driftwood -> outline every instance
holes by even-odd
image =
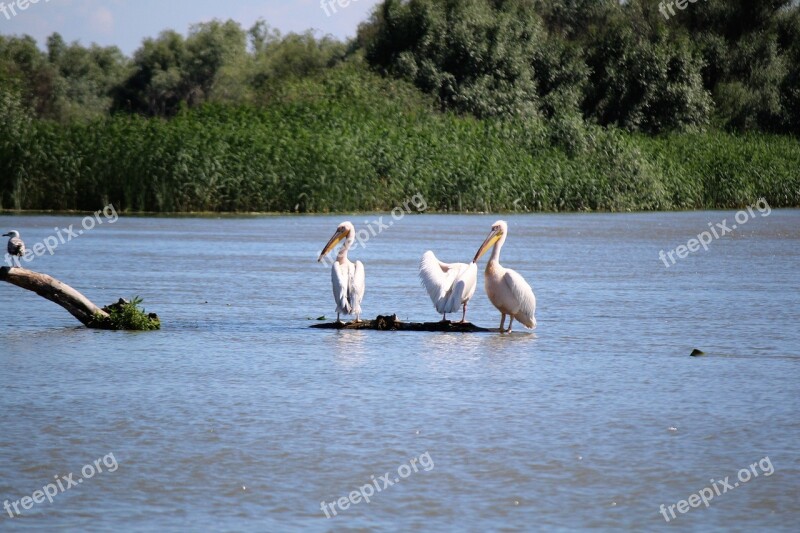
[[[111,322],[111,311],[120,309],[129,302],[121,298],[117,303],[102,308],[98,307],[82,294],[70,286],[48,275],[21,268],[9,267],[1,267],[0,272],[0,280],[33,292],[61,306],[84,325],[89,328],[98,329],[118,329]],[[154,314],[149,314],[150,320],[158,321],[158,317]]]
[[[468,322],[464,323],[447,321],[419,323],[409,322],[402,322],[398,320],[396,314],[386,316],[380,315],[374,320],[363,320],[359,323],[351,322],[346,323],[340,322],[335,322],[314,324],[309,327],[313,328],[322,329],[335,329],[358,330],[365,329],[370,330],[393,331],[415,331],[438,332],[499,332],[499,329],[489,329],[480,327]]]
[[[110,316],[75,289],[47,275],[21,268],[3,267],[0,270],[0,281],[4,281],[35,293],[61,306],[87,327],[94,327],[98,317],[106,319]]]

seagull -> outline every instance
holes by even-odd
[[[7,245],[7,249],[8,253],[11,257],[15,257],[20,258],[25,255],[26,249],[24,243],[20,238],[20,235],[18,231],[10,231],[9,233],[2,235],[5,237],[10,237]],[[19,260],[17,260],[17,264],[19,267]]]

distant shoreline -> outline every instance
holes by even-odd
[[[151,212],[119,212],[120,216],[142,218],[227,218],[231,219],[244,218],[303,217],[348,216],[378,216],[389,211],[350,211],[319,213],[271,212],[171,212],[167,213]],[[619,215],[632,214],[683,213],[702,212],[720,212],[745,208],[746,205],[737,206],[689,209],[612,211],[526,211],[459,212],[431,211],[410,214],[414,216],[419,215],[454,216],[482,216],[493,215],[514,216],[537,215],[576,215],[609,214]],[[0,209],[0,216],[33,216],[90,215],[92,211],[70,210],[6,210]],[[777,208],[773,209],[777,211],[788,211],[800,209],[799,205]]]

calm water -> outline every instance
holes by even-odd
[[[148,334],[83,330],[63,309],[21,289],[0,283],[0,500],[17,501],[72,471],[76,482],[83,466],[105,457],[109,462],[100,473],[13,518],[0,508],[0,531],[30,531],[47,529],[163,531],[520,530],[587,528],[653,530],[667,527],[794,530],[800,518],[800,272],[800,211],[773,211],[767,218],[759,216],[668,269],[658,257],[723,219],[732,221],[734,212],[509,216],[509,237],[500,260],[532,282],[538,301],[538,330],[507,335],[320,331],[307,328],[319,315],[335,316],[328,269],[314,260],[340,220],[349,218],[358,226],[377,217],[125,218],[98,227],[29,265],[73,285],[100,305],[137,294],[162,318],[164,330]],[[445,261],[469,261],[497,216],[407,216],[350,254],[366,263],[365,317],[396,312],[402,319],[437,320],[436,313],[416,279],[417,260],[430,247]],[[759,476],[666,523],[659,511],[713,484],[768,456],[774,473],[755,467]],[[80,220],[80,216],[0,216],[0,228],[20,230],[29,246]],[[373,482],[383,489],[328,520],[320,507]],[[482,278],[467,317],[478,324],[496,328],[500,318],[484,294]],[[397,478],[398,466],[407,477],[384,490],[380,477]],[[408,472],[411,458],[429,467]],[[695,346],[707,356],[688,357]]]

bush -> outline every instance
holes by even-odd
[[[121,299],[116,303],[109,306],[103,309],[109,316],[106,318],[100,315],[96,315],[95,319],[96,327],[103,329],[129,331],[150,331],[160,329],[160,321],[155,314],[147,314],[145,310],[139,306],[143,301],[139,297],[135,297],[130,301]]]

